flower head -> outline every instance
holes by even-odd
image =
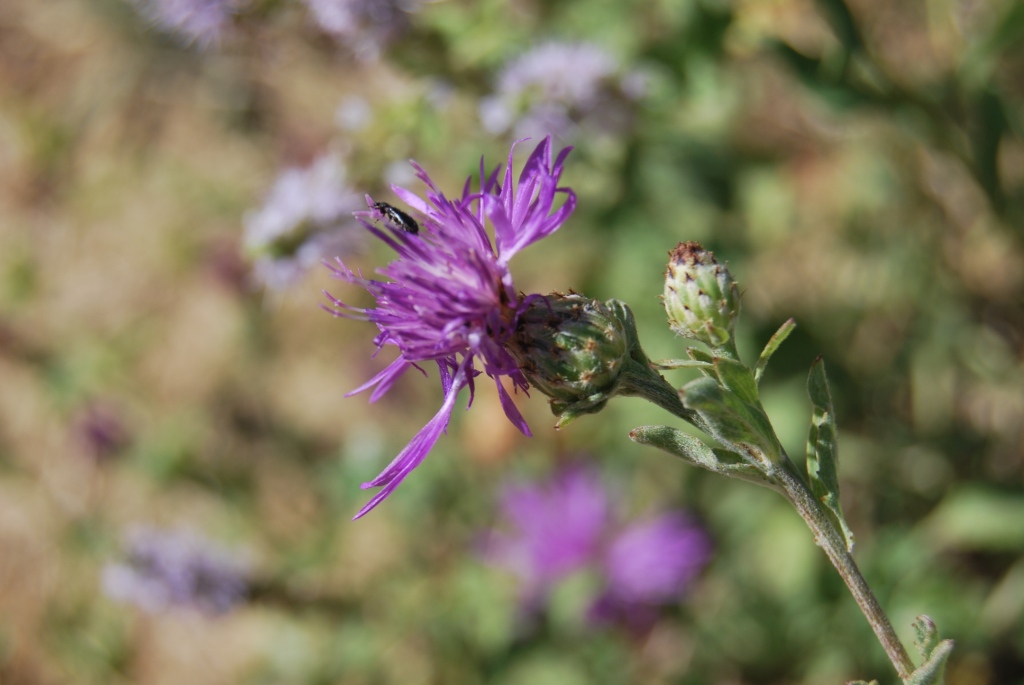
[[[641,77],[637,74],[622,75],[618,61],[601,47],[588,43],[549,42],[537,46],[509,62],[498,76],[495,94],[483,99],[480,104],[480,117],[485,128],[493,133],[503,132],[511,128],[519,135],[553,134],[562,137],[569,136],[580,123],[594,123],[599,130],[617,130],[629,117],[627,103],[642,93],[637,84]]]
[[[178,34],[188,41],[197,43],[201,47],[206,47],[218,41],[231,22],[232,17],[243,3],[239,0],[135,0],[141,11],[145,15],[163,30]]]
[[[666,273],[663,300],[671,329],[681,336],[700,341],[713,347],[726,344],[730,339],[740,308],[740,297],[737,285],[725,266],[719,264],[712,253],[704,249],[698,242],[680,242],[671,253]]]
[[[524,311],[537,296],[521,296],[515,289],[508,263],[517,252],[557,230],[575,208],[575,193],[558,185],[568,147],[553,160],[549,137],[533,150],[516,183],[512,169],[512,150],[499,182],[499,169],[487,177],[481,159],[480,190],[471,193],[471,179],[466,182],[461,196],[450,200],[436,186],[424,170],[413,162],[417,177],[427,185],[426,200],[399,186],[392,189],[415,212],[420,231],[414,234],[390,223],[367,197],[368,210],[358,214],[365,228],[396,251],[398,258],[377,272],[388,280],[368,279],[348,268],[339,258],[331,269],[336,278],[362,286],[376,298],[376,308],[354,308],[329,295],[335,315],[372,321],[380,331],[375,340],[378,349],[397,347],[398,357],[383,371],[354,392],[372,388],[371,403],[386,393],[404,372],[425,362],[437,363],[445,399],[440,410],[377,478],[362,487],[383,487],[357,515],[362,516],[390,494],[412,470],[419,466],[448,424],[460,389],[469,387],[471,404],[477,376],[482,373],[493,379],[507,418],[527,436],[530,431],[500,379],[508,376],[514,389],[527,391],[527,380],[506,348]],[[493,227],[493,242],[485,227],[488,223]],[[554,206],[558,195],[565,196],[560,206]]]
[[[359,207],[360,197],[346,184],[344,163],[334,154],[325,154],[307,168],[288,168],[279,175],[260,208],[247,214],[244,219],[244,251],[254,259],[254,272],[257,280],[272,290],[279,290],[295,283],[310,268],[324,259],[350,252],[357,246],[356,223],[351,219],[351,212]]]
[[[149,612],[159,612],[171,607],[192,608],[208,614],[224,613],[241,601],[246,593],[248,584],[244,566],[238,559],[204,539],[185,531],[170,531],[140,526],[129,531],[125,539],[126,557],[125,562],[108,564],[103,571],[103,589],[110,598],[135,604]]]
[[[337,41],[347,46],[355,57],[364,60],[376,60],[385,46],[393,41],[407,29],[409,24],[409,12],[416,9],[420,0],[304,0],[320,29],[329,34]]]
[[[534,301],[521,318],[522,323],[508,347],[533,387],[549,397],[553,413],[560,417],[558,427],[562,427],[579,415],[599,412],[616,393],[625,367],[631,353],[630,337],[622,311],[614,301],[603,303],[575,294],[552,293],[548,296]]]
[[[611,522],[609,495],[595,472],[573,466],[558,473],[543,485],[519,484],[507,488],[501,500],[501,508],[514,533],[493,533],[488,537],[484,552],[489,560],[510,570],[522,580],[527,605],[537,603],[556,582],[590,564],[599,554],[603,540]]]
[[[488,560],[512,571],[523,583],[523,605],[529,610],[541,609],[544,598],[559,582],[579,571],[592,571],[600,580],[602,590],[592,600],[589,616],[596,620],[623,619],[635,625],[635,618],[649,618],[652,608],[677,601],[710,557],[710,544],[705,532],[681,511],[669,512],[647,520],[624,525],[615,519],[610,494],[595,471],[576,465],[561,470],[545,483],[513,486],[507,490],[500,505],[510,531],[489,533],[482,552]]]

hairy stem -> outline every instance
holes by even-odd
[[[789,460],[774,474],[789,499],[814,533],[816,543],[822,548],[848,587],[902,680],[913,674],[915,667],[873,592],[860,572],[844,541],[821,506],[811,493]]]

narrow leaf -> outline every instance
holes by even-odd
[[[703,375],[709,378],[718,378],[713,368],[714,360],[714,356],[700,349],[692,347],[688,347],[686,351],[690,358],[696,362],[704,362],[707,366],[698,367]]]
[[[711,448],[698,438],[683,431],[666,426],[641,426],[631,431],[629,437],[636,442],[653,446],[676,456],[694,465],[710,470],[717,470],[718,459]]]
[[[720,357],[714,360],[715,370],[721,383],[725,389],[733,393],[743,401],[752,405],[759,405],[759,400],[756,383],[749,368],[740,362]]]
[[[662,369],[693,368],[710,368],[713,366],[709,362],[699,361],[688,359],[668,359],[651,362],[655,368]]]
[[[945,666],[954,646],[953,640],[946,639],[938,643],[929,655],[928,659],[907,678],[903,682],[907,685],[942,685],[944,677]]]
[[[795,319],[789,318],[769,340],[760,355],[755,365],[754,372],[755,382],[759,382],[762,375],[771,357],[795,328]]]
[[[825,506],[846,541],[847,549],[852,553],[854,545],[854,536],[842,513],[839,496],[838,467],[838,446],[833,406],[822,360],[820,356],[812,365],[807,384],[808,394],[812,403],[812,418],[807,441],[807,472],[812,492]]]
[[[939,641],[937,629],[933,620],[926,615],[919,615],[913,625],[917,638],[915,642],[924,662],[904,681],[905,685],[942,685],[946,662],[954,646],[954,642],[948,639]]]
[[[747,455],[749,462],[757,465],[764,460],[777,463],[781,460],[783,452],[769,420],[760,405],[746,402],[736,394],[722,387],[717,380],[710,378],[700,378],[686,384],[679,393],[686,408],[696,411],[708,426],[707,430],[714,438],[737,454]]]
[[[630,432],[629,437],[637,443],[650,445],[682,459],[695,466],[724,475],[737,478],[768,487],[775,487],[761,473],[757,468],[743,461],[740,455],[722,450],[713,450],[698,438],[683,431],[666,426],[641,426]]]
[[[916,637],[915,644],[923,660],[927,660],[938,642],[938,633],[937,628],[933,620],[928,615],[919,615],[912,625]]]

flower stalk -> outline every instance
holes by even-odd
[[[782,491],[813,532],[816,544],[821,547],[849,589],[901,679],[907,680],[916,668],[873,592],[860,571],[843,538],[819,503],[814,497],[791,461],[787,461],[785,465],[777,470],[776,477]]]

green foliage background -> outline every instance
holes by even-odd
[[[485,390],[398,493],[358,524],[348,521],[367,496],[357,485],[376,474],[440,405],[438,386],[411,377],[377,405],[343,395],[373,374],[372,326],[334,320],[317,309],[323,287],[353,300],[361,297],[318,272],[283,294],[241,288],[240,223],[284,165],[304,164],[330,145],[345,148],[353,187],[385,197],[388,165],[413,157],[454,194],[484,154],[492,165],[503,159],[511,140],[491,138],[478,126],[477,107],[504,61],[549,38],[593,41],[649,75],[649,92],[622,135],[580,134],[562,180],[579,193],[579,208],[559,234],[516,257],[517,286],[528,293],[567,289],[630,303],[651,358],[683,356],[683,344],[667,330],[659,299],[666,252],[681,240],[699,240],[729,264],[744,293],[739,343],[748,361],[788,316],[799,326],[771,361],[761,394],[789,454],[801,456],[811,411],[803,387],[812,360],[824,355],[839,419],[843,508],[858,538],[857,561],[908,644],[913,617],[926,611],[956,644],[946,682],[967,685],[1024,683],[1024,8],[1019,2],[836,0],[560,0],[548,2],[441,0],[425,4],[378,64],[359,63],[315,30],[301,5],[267,0],[250,5],[225,43],[204,51],[157,32],[121,0],[3,0],[0,11],[0,683],[500,684],[649,683],[838,683],[855,678],[896,680],[865,621],[801,521],[775,493],[701,473],[627,440],[630,427],[671,420],[638,400],[622,399],[556,433],[542,397],[519,398],[536,438],[519,437]],[[515,583],[473,555],[478,535],[495,521],[495,496],[505,478],[541,475],[581,453],[598,464],[632,514],[686,506],[704,522],[715,541],[715,558],[687,598],[642,639],[580,620],[580,589],[570,584],[558,592],[542,633],[517,634]],[[225,617],[149,616],[99,593],[99,569],[118,552],[121,530],[135,522],[191,527],[249,555],[271,593]],[[75,437],[76,419],[94,401],[116,409],[131,438],[115,459],[91,460]],[[354,135],[333,123],[338,102],[358,95],[372,105],[372,122]],[[380,249],[356,260],[368,270],[389,257]]]

